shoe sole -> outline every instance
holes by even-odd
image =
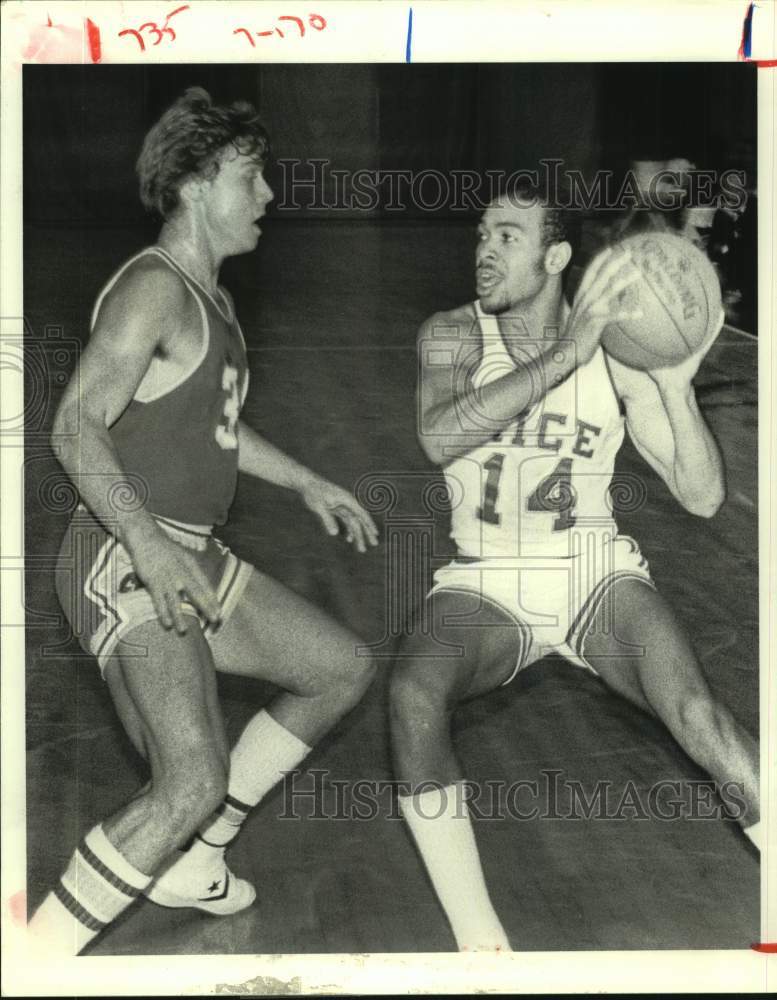
[[[223,916],[240,912],[252,905],[256,897],[256,890],[247,882],[241,882],[246,887],[237,899],[237,893],[231,893],[226,899],[211,902],[187,897],[182,897],[156,887],[149,890],[145,894],[147,898],[158,905],[169,908],[195,908],[212,915]]]

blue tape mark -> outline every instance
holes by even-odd
[[[744,58],[749,59],[751,55],[752,27],[752,23],[754,4],[752,1],[749,5],[743,28],[742,51]]]
[[[405,58],[407,63],[411,62],[412,33],[413,27],[413,12],[412,8],[409,8],[408,15],[408,21],[406,45],[406,53]]]

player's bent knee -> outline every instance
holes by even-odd
[[[348,671],[339,675],[336,685],[342,705],[347,710],[353,708],[362,698],[374,681],[377,671],[377,663],[371,657],[355,658]]]
[[[195,831],[218,807],[223,801],[226,794],[226,784],[217,792],[215,786],[204,786],[200,785],[182,791],[173,797],[169,804],[171,821],[175,829],[185,830],[190,833]]]
[[[149,793],[160,807],[169,813],[171,824],[176,828],[188,828],[193,830],[219,806],[227,794],[228,782],[227,766],[215,756],[204,761],[192,759],[191,766],[177,768],[160,781],[154,782]]]
[[[425,725],[435,717],[445,717],[455,702],[455,676],[447,667],[433,672],[424,660],[408,659],[398,661],[392,673],[389,685],[389,702],[392,727],[416,729],[418,724]]]
[[[715,738],[721,728],[720,719],[721,710],[708,692],[685,693],[679,698],[677,706],[677,717],[679,725],[686,734],[697,734],[705,738]]]
[[[394,762],[398,774],[404,777],[429,770],[432,761],[437,759],[440,748],[444,748],[449,741],[452,710],[454,705],[448,685],[430,684],[428,674],[422,665],[410,661],[396,668],[390,681],[389,701],[390,737]]]
[[[375,680],[378,668],[377,663],[372,657],[365,657],[357,660],[358,666],[354,680],[354,685],[360,690],[360,696],[366,692]]]

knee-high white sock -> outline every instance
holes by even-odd
[[[485,883],[471,821],[463,795],[463,785],[455,784],[413,796],[399,796],[400,807],[409,826],[440,902],[447,916],[460,951],[489,950],[511,951],[508,938],[491,903]]]
[[[263,710],[250,720],[231,754],[228,794],[216,813],[201,828],[189,853],[206,857],[214,851],[222,851],[237,835],[243,822],[252,808],[281,780],[287,772],[294,769],[312,749]]]
[[[30,921],[28,927],[31,934],[53,954],[76,955],[106,926],[128,907],[151,882],[151,877],[135,869],[111,843],[99,824],[87,834],[82,844],[74,853],[65,872],[54,890],[48,894]]]

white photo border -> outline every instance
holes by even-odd
[[[4,433],[0,449],[2,610],[2,888],[3,994],[8,995],[197,995],[218,993],[373,994],[399,993],[754,992],[776,989],[777,956],[757,953],[744,941],[742,951],[519,953],[500,955],[303,955],[121,958],[83,957],[53,964],[27,953],[17,914],[25,887],[24,653],[23,428],[18,437]],[[319,0],[304,7],[319,10],[332,29],[310,40],[261,51],[261,62],[437,62],[526,62],[737,61],[748,4],[731,1],[630,3],[593,0],[586,2],[435,2],[431,0]],[[244,62],[258,60],[257,49],[223,25],[270,23],[290,6],[268,0],[257,2],[78,2],[54,0],[50,3],[8,2],[2,8],[2,209],[0,334],[1,426],[10,427],[24,411],[21,369],[6,357],[6,346],[22,336],[22,64],[26,62],[94,62],[98,53],[101,64]],[[766,830],[777,831],[777,679],[773,609],[777,579],[777,506],[773,478],[777,467],[775,313],[775,98],[777,66],[761,65],[758,71],[759,281],[759,495],[761,763]],[[762,942],[777,942],[777,843],[762,855]],[[752,6],[752,60],[775,60],[777,12],[772,0]],[[153,21],[164,32],[166,15],[182,6],[175,20],[175,41],[167,34],[142,50],[138,40],[118,33],[131,22]]]

